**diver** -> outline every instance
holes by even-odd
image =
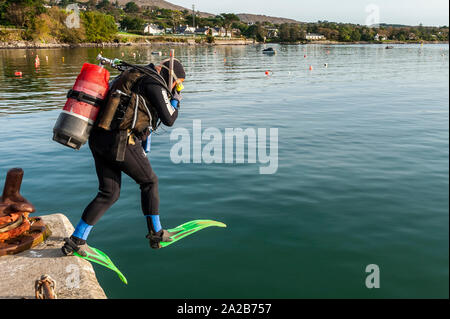
[[[170,68],[170,60],[167,59],[157,66],[150,64],[146,66],[135,66],[124,69],[122,73],[111,82],[107,101],[100,111],[89,138],[89,144],[95,163],[96,171],[99,183],[99,193],[85,209],[79,222],[72,236],[64,239],[65,243],[62,250],[65,255],[72,255],[75,251],[83,257],[89,249],[86,243],[89,233],[104,214],[119,198],[120,194],[122,172],[128,175],[140,186],[141,194],[141,207],[146,220],[149,233],[146,237],[149,241],[150,247],[154,249],[161,248],[160,242],[170,242],[172,234],[162,228],[159,213],[158,179],[146,155],[145,151],[150,142],[151,134],[158,128],[161,123],[169,127],[173,126],[179,114],[181,95],[186,74],[183,66],[179,60],[173,59],[173,73]],[[172,81],[172,87],[168,87]]]

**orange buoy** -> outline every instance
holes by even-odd
[[[15,76],[22,77],[22,72],[21,71],[17,71],[13,74],[15,74]]]
[[[311,71],[313,70],[313,66],[311,64],[309,67],[310,72]]]
[[[39,55],[36,55],[35,62],[35,68],[38,68],[40,65],[40,60],[38,56]]]
[[[227,62],[227,60],[228,59],[224,58],[224,62]]]

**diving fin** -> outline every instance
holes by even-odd
[[[181,225],[175,228],[167,230],[173,235],[170,238],[173,240],[169,242],[160,242],[161,249],[162,248],[166,247],[178,241],[199,231],[208,227],[214,227],[212,226],[221,227],[227,227],[227,225],[223,223],[215,221],[209,220],[194,220]]]
[[[74,255],[86,260],[96,263],[110,269],[111,270],[117,273],[117,274],[123,283],[128,284],[126,277],[122,274],[120,270],[118,269],[107,255],[101,251],[95,248],[88,246],[89,250],[85,250],[86,256],[82,256],[78,253],[74,251]]]

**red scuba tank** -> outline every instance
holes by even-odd
[[[53,129],[53,140],[64,145],[78,150],[87,142],[91,130],[99,112],[101,106],[107,97],[109,85],[108,84],[110,76],[109,72],[101,66],[85,63],[73,87],[67,94],[67,101]]]

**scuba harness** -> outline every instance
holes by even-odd
[[[106,104],[102,108],[95,124],[95,126],[107,131],[114,131],[118,132],[115,145],[115,160],[120,162],[124,160],[126,148],[127,144],[135,144],[134,136],[143,141],[143,147],[148,153],[149,149],[149,139],[152,133],[161,125],[161,121],[155,109],[141,92],[141,84],[145,80],[161,86],[167,94],[170,100],[173,96],[172,92],[168,87],[165,81],[159,73],[155,70],[153,65],[145,66],[134,65],[121,61],[104,59],[100,55],[101,64],[107,63],[123,72],[117,78],[112,81]]]
[[[167,86],[164,80],[152,66],[146,66],[132,65],[122,61],[118,68],[122,72],[116,79],[112,81],[106,105],[102,109],[97,122],[97,126],[107,131],[118,129],[120,130],[129,129],[139,134],[143,131],[143,121],[139,118],[144,115],[148,123],[147,127],[151,127],[154,131],[159,126],[156,122],[157,115],[152,109],[148,107],[149,101],[141,94],[140,85],[144,79],[151,79],[152,82],[160,86],[167,92],[170,99],[172,96],[172,92]]]

